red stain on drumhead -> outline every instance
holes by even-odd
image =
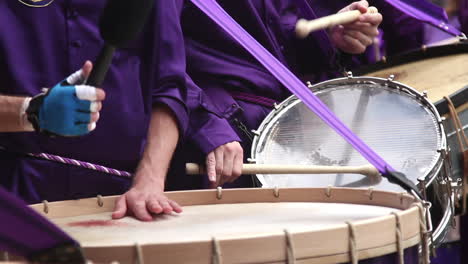
[[[98,227],[117,226],[126,226],[127,224],[113,220],[89,220],[87,221],[80,221],[76,222],[68,223],[68,226],[77,227]]]

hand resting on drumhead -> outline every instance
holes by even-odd
[[[151,221],[153,218],[152,214],[169,214],[173,212],[179,213],[183,210],[176,202],[167,198],[164,193],[165,179],[171,159],[176,147],[179,137],[179,131],[176,119],[174,115],[168,107],[164,105],[156,105],[153,110],[149,127],[146,147],[143,156],[135,173],[132,188],[116,200],[116,205],[112,217],[114,219],[119,219],[127,215],[133,215],[138,219],[144,221]]]
[[[210,188],[215,188],[222,185],[226,183],[230,183],[234,181],[241,175],[243,162],[243,149],[240,144],[236,141],[224,144],[218,147],[207,155],[206,159],[206,163],[207,175],[210,182]]]
[[[347,53],[354,54],[359,54],[364,52],[368,46],[372,44],[375,37],[379,35],[378,27],[383,19],[381,14],[377,12],[368,12],[369,4],[367,1],[358,1],[360,2],[355,2],[340,10],[338,13],[354,10],[359,10],[362,14],[357,21],[348,24],[335,26],[330,31],[331,39],[334,45],[341,50]]]

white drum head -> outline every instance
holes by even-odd
[[[439,122],[439,117],[433,106],[412,89],[401,84],[376,78],[354,78],[352,79],[338,79],[319,84],[312,88],[320,99],[358,136],[394,168],[403,173],[414,182],[418,183],[418,178],[422,177],[431,180],[441,161],[439,150],[446,145]],[[337,165],[342,166],[367,164],[368,162],[341,137],[320,119],[295,97],[291,97],[281,105],[279,110],[272,112],[265,120],[259,129],[260,135],[254,142],[252,154],[257,164]],[[364,175],[345,175],[327,174],[325,175],[259,175],[260,181],[267,187],[323,187],[327,186],[366,187],[373,185]],[[404,191],[401,187],[390,183],[384,178],[375,188],[394,191]]]

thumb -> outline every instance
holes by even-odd
[[[87,60],[83,65],[82,70],[84,78],[87,79],[89,76],[93,68],[93,65],[91,61]]]
[[[112,214],[112,218],[114,219],[118,219],[122,218],[125,214],[127,210],[126,200],[125,195],[122,195],[116,202],[114,211]]]

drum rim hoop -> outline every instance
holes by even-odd
[[[415,198],[406,194],[376,190],[371,192],[369,197],[369,190],[346,188],[330,188],[328,197],[326,193],[327,188],[291,188],[279,189],[279,197],[274,196],[277,189],[258,188],[256,189],[238,189],[222,190],[222,200],[217,199],[217,190],[182,191],[166,193],[169,198],[184,204],[197,203],[194,197],[200,197],[201,201],[209,200],[211,204],[216,204],[238,202],[255,197],[269,201],[295,199],[320,200],[341,201],[355,204],[356,200],[365,201],[376,205],[380,204],[384,206],[403,209],[397,213],[403,218],[403,240],[405,249],[415,245],[420,242],[419,217],[419,209],[413,205]],[[367,258],[385,255],[396,251],[396,245],[394,239],[394,230],[387,230],[378,237],[378,242],[369,246],[365,242],[369,240],[363,237],[363,233],[369,233],[368,228],[375,225],[381,226],[392,226],[396,223],[393,215],[385,215],[374,218],[352,222],[360,234],[357,237],[358,252]],[[280,249],[277,244],[273,245],[276,253],[259,255],[254,253],[255,262],[260,258],[267,261],[282,261],[283,255],[283,246],[280,242],[284,240],[284,235],[273,232],[272,234],[265,234],[261,236],[256,236],[219,239],[219,243],[223,249],[223,259],[238,258],[245,259],[245,254],[229,251],[244,246],[252,246],[252,243],[259,243],[260,247],[271,248],[273,243],[280,243]],[[343,224],[336,224],[321,230],[292,233],[294,237],[298,259],[307,259],[311,258],[340,260],[348,261],[348,250],[330,253],[311,254],[311,243],[303,240],[322,234],[330,235],[326,232],[337,232],[343,237],[347,237],[347,226]],[[211,241],[195,241],[191,243],[181,242],[166,244],[146,244],[142,247],[144,254],[154,255],[156,251],[164,256],[164,252],[177,249],[178,254],[182,252],[200,255],[201,259],[208,258],[211,253]],[[78,200],[55,202],[48,203],[49,215],[52,219],[55,211],[68,205],[75,211],[80,203],[87,206],[93,204],[96,210],[102,212],[112,210],[117,196],[110,196],[99,199],[103,204],[102,208],[98,204],[98,199],[92,198]],[[91,252],[89,257],[96,255],[96,259],[100,257],[98,252],[112,248],[107,246],[97,247],[90,247],[84,246],[85,252]],[[117,246],[123,252],[130,252],[133,258],[134,252],[134,246],[130,245]],[[42,211],[42,203],[30,206],[38,211]],[[127,254],[125,258],[132,257]],[[390,202],[395,206],[389,206]],[[358,239],[362,236],[362,241]],[[333,240],[333,245],[337,242]]]

